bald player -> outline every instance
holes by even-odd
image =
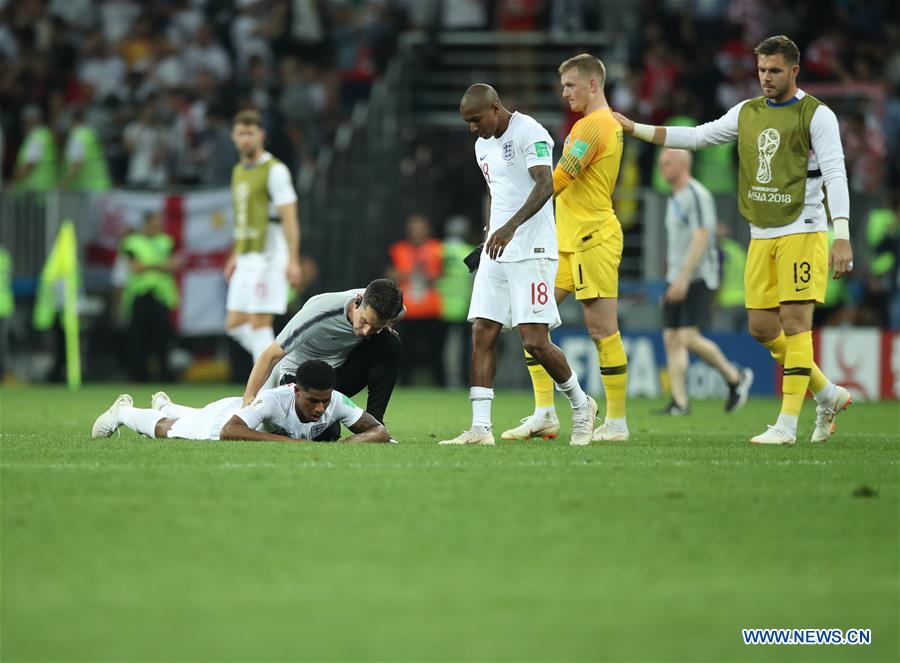
[[[612,205],[612,193],[618,176],[623,146],[622,129],[612,115],[604,93],[605,67],[599,59],[589,54],[581,54],[563,62],[559,67],[562,95],[572,110],[583,114],[565,140],[563,154],[553,173],[553,193],[556,199],[559,266],[555,282],[555,299],[559,304],[572,292],[581,304],[586,327],[598,350],[600,369],[607,404],[605,422],[592,433],[594,441],[625,441],[629,439],[626,415],[627,361],[617,322],[618,271],[623,249],[623,232]],[[526,358],[535,391],[535,411],[518,426],[503,433],[501,439],[525,439],[533,437],[555,437],[560,428],[553,401],[553,385],[550,376],[526,351]]]
[[[659,158],[660,172],[673,189],[667,203],[665,221],[667,240],[667,286],[663,303],[664,328],[663,333],[672,398],[670,403],[658,413],[679,417],[690,413],[686,383],[689,351],[693,353],[720,373],[730,388],[724,409],[728,414],[745,405],[754,376],[750,368],[739,369],[725,357],[718,345],[701,334],[700,329],[708,320],[715,292],[719,286],[719,255],[715,242],[716,216],[713,196],[700,182],[691,177],[692,154],[686,150],[663,149]]]
[[[569,400],[573,409],[571,445],[590,444],[597,405],[581,388],[562,351],[549,341],[549,329],[561,323],[551,289],[556,275],[558,254],[553,209],[552,140],[548,132],[531,117],[505,109],[495,90],[488,85],[478,84],[467,89],[460,103],[460,116],[477,137],[474,145],[476,162],[485,179],[491,198],[488,238],[484,246],[474,284],[468,318],[473,324],[472,384],[470,392],[472,407],[472,426],[455,438],[442,441],[441,445],[494,445],[491,424],[492,385],[496,369],[496,342],[501,329],[517,327],[526,350],[544,369]]]

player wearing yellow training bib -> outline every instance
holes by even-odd
[[[622,129],[613,116],[604,95],[605,67],[600,60],[588,53],[566,60],[559,68],[563,96],[572,110],[585,114],[576,123],[565,142],[563,154],[553,173],[559,262],[555,284],[555,296],[558,304],[573,292],[582,306],[586,326],[597,347],[607,406],[605,423],[594,430],[592,441],[626,441],[629,437],[625,409],[627,362],[617,322],[618,271],[623,249],[623,237],[620,223],[614,213],[611,196],[618,176],[623,146]],[[559,422],[555,412],[552,379],[540,365],[526,353],[526,358],[535,393],[535,411],[518,426],[504,432],[501,439],[526,439],[534,437],[555,437],[559,431]]]

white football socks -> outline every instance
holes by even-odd
[[[493,388],[477,387],[471,387],[469,397],[472,404],[472,429],[480,428],[486,430],[491,430],[491,409],[494,392]]]
[[[834,400],[836,396],[836,386],[830,380],[820,391],[814,394],[814,398],[817,404],[831,404]]]
[[[165,416],[167,418],[177,419],[189,414],[199,412],[199,408],[195,408],[179,405],[171,402],[159,409]]]
[[[127,406],[119,407],[119,416],[122,424],[139,433],[146,435],[151,438],[155,437],[155,425],[166,416],[159,410],[135,408]]]
[[[249,345],[249,350],[253,358],[254,363],[258,360],[259,356],[270,346],[275,339],[274,333],[272,327],[259,327],[261,328],[251,329],[247,336]]]
[[[574,411],[583,407],[587,404],[587,396],[580,386],[576,373],[573,370],[570,378],[563,383],[557,383],[556,386],[558,390],[564,393],[569,400]]]
[[[226,334],[235,340],[239,345],[252,354],[252,348],[250,338],[250,336],[252,329],[249,322],[246,322],[230,329],[226,329]]]
[[[797,433],[798,417],[781,413],[778,418],[775,425],[777,427],[795,437]]]

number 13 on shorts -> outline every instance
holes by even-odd
[[[539,282],[531,282],[531,306],[542,306],[547,304],[549,300],[549,287],[546,281]]]

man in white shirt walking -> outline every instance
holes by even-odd
[[[466,91],[460,103],[460,114],[472,133],[478,136],[474,146],[476,162],[486,181],[491,197],[489,229],[474,284],[468,318],[473,324],[472,386],[469,392],[473,415],[471,428],[455,438],[442,441],[442,445],[494,445],[490,411],[494,394],[492,386],[496,368],[496,341],[501,330],[518,327],[526,351],[545,368],[558,387],[569,399],[573,409],[571,445],[590,444],[598,405],[581,388],[562,351],[549,340],[549,329],[560,325],[560,320],[553,292],[558,259],[557,241],[553,211],[552,140],[548,132],[530,116],[506,110],[492,86],[477,83]]]

